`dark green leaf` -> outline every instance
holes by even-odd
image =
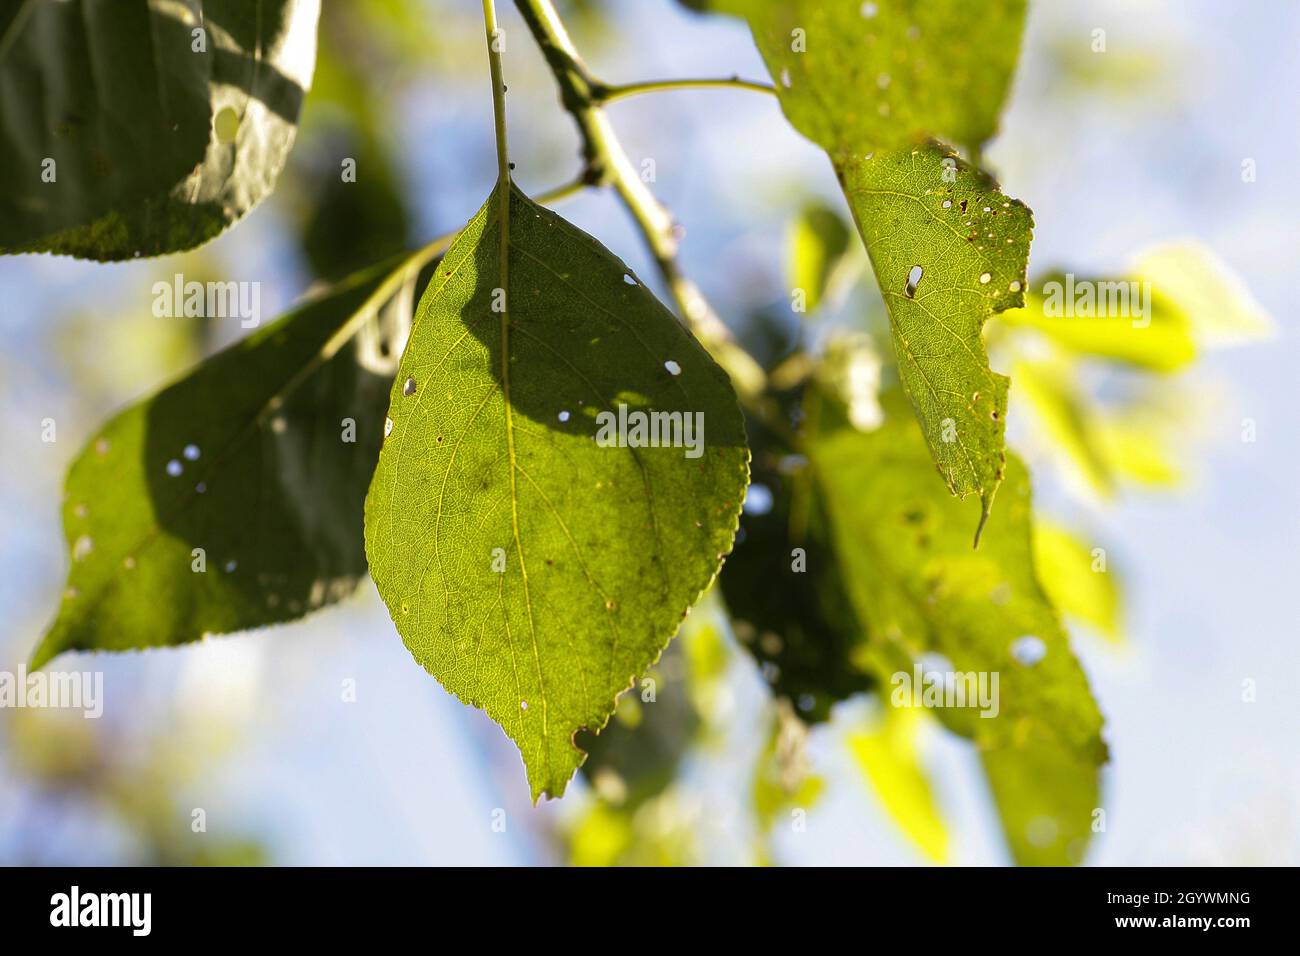
[[[176,0],[116,0],[1,0],[0,5],[0,203],[0,252],[52,252],[107,261],[190,249],[216,236],[269,193],[292,145],[299,108],[311,81],[319,0]]]
[[[37,667],[66,650],[120,650],[171,645],[293,619],[350,594],[365,573],[362,504],[382,439],[385,400],[396,360],[385,356],[377,335],[362,334],[340,344],[335,336],[392,272],[392,263],[362,273],[210,359],[181,380],[118,414],[99,431],[69,468],[62,519],[72,559],[63,605],[32,660]]]

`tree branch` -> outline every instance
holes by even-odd
[[[545,57],[559,87],[561,102],[578,126],[591,185],[611,185],[637,224],[663,278],[686,323],[697,338],[729,374],[738,394],[751,406],[758,404],[767,380],[763,369],[737,342],[694,283],[682,273],[677,261],[679,245],[671,215],[638,175],[600,105],[602,92],[615,89],[594,79],[583,64],[550,0],[516,0],[516,6]]]

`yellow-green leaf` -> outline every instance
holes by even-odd
[[[973,492],[982,500],[980,527],[986,519],[1004,472],[1007,378],[990,370],[982,329],[989,315],[1022,304],[1033,221],[1029,208],[1005,196],[985,173],[964,163],[951,152],[933,144],[850,161],[838,170],[887,306],[900,376],[932,456],[951,492],[961,497]]]
[[[1110,566],[1105,550],[1093,546],[1068,529],[1049,520],[1040,517],[1035,520],[1033,537],[1035,562],[1044,588],[1052,602],[1063,613],[1075,617],[1094,627],[1105,637],[1116,642],[1121,641],[1120,622],[1121,595],[1116,573]]]
[[[975,148],[993,135],[1018,56],[1027,0],[987,0],[978,4],[956,0],[792,0],[711,0],[706,7],[743,16],[750,25],[757,45],[775,82],[784,113],[796,129],[829,151],[834,158],[900,147],[930,136]]]
[[[848,250],[851,235],[845,223],[835,211],[821,204],[811,204],[804,207],[790,227],[787,238],[787,250],[789,281],[794,294],[802,293],[802,311],[811,312],[817,309],[828,289],[832,274],[843,261]]]
[[[168,646],[294,619],[351,594],[366,573],[361,507],[382,437],[384,403],[395,364],[381,355],[374,336],[361,335],[337,342],[339,329],[362,310],[399,265],[396,261],[357,274],[202,364],[180,380],[112,417],[90,440],[68,470],[62,521],[72,562],[58,615],[34,655],[33,668],[68,650],[121,650]]]
[[[1076,862],[1074,842],[1088,834],[1107,748],[1101,738],[1102,718],[1066,634],[1036,575],[1031,544],[1031,497],[1027,472],[1015,456],[1009,456],[1003,500],[989,520],[984,546],[972,551],[965,534],[972,516],[969,507],[924,478],[931,466],[925,445],[896,393],[886,397],[887,419],[882,427],[866,434],[821,412],[824,425],[808,451],[851,597],[871,636],[856,654],[860,665],[875,671],[894,693],[927,660],[931,669],[983,676],[993,706],[936,708],[933,713],[950,729],[974,742],[991,771],[995,794],[1014,855],[1022,862]],[[1041,765],[1061,777],[1039,780],[1032,769]]]
[[[927,773],[917,748],[916,740],[922,715],[917,709],[892,707],[886,700],[868,728],[856,731],[849,736],[848,743],[851,752],[886,811],[902,831],[928,859],[936,863],[948,863],[948,831]]]

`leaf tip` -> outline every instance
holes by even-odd
[[[993,494],[981,494],[981,515],[975,531],[972,546],[972,550],[977,550],[981,541],[981,537],[991,512]]]

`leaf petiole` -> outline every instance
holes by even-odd
[[[603,104],[619,99],[650,93],[687,89],[727,88],[753,91],[776,95],[776,88],[770,84],[744,79],[738,76],[720,78],[688,78],[644,81],[622,84],[607,84],[596,82],[592,83],[591,97],[594,102]]]

